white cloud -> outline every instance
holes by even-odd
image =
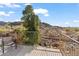
[[[65,22],[66,26],[67,25],[78,23],[79,23],[79,20],[74,20],[70,22]]]
[[[11,15],[2,11],[0,12],[0,16],[9,16]]]
[[[79,23],[79,20],[73,20],[74,23]]]
[[[20,21],[20,19],[15,19],[15,21]]]
[[[12,14],[16,12],[10,11],[7,13]]]
[[[66,25],[69,25],[69,22],[65,22]]]
[[[0,18],[0,22],[2,19],[3,18]]]
[[[11,6],[16,7],[21,7],[21,6],[17,4],[14,4]]]
[[[45,14],[44,16],[49,16],[49,14]]]
[[[65,26],[72,26],[70,27],[74,26],[74,27],[79,25],[79,20],[74,20],[70,22],[65,22],[65,24],[64,22]]]
[[[26,5],[31,5],[31,3],[25,3],[27,4],[23,4]]]
[[[1,8],[4,8],[2,7],[4,6],[0,5]]]
[[[13,3],[0,3],[0,5],[3,5],[9,7],[22,7],[20,5]]]
[[[8,21],[13,22],[17,22],[21,20],[19,19],[10,19],[6,22],[10,22]]]
[[[45,16],[49,16],[48,11],[47,9],[40,8],[38,9],[34,9],[35,14],[43,14]]]
[[[12,11],[5,13],[7,12],[1,11],[0,12],[0,16],[9,16],[14,13],[16,13]]]

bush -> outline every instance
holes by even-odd
[[[59,44],[55,44],[57,43],[53,44],[53,47],[59,47]]]
[[[0,28],[0,33],[5,32],[5,29]]]
[[[26,31],[24,32],[25,36],[24,34],[25,38],[24,36],[24,41],[27,45],[28,43],[33,45],[38,43],[41,42],[37,39],[39,39],[38,31]],[[27,35],[27,36],[26,37],[26,35]]]
[[[23,43],[24,35],[24,29],[20,28],[18,28],[13,31],[16,33],[17,41],[19,43]]]

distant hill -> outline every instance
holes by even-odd
[[[11,23],[13,25],[20,25],[22,23],[20,22],[8,22],[0,21],[0,26],[3,26],[7,24],[7,23]]]
[[[0,21],[0,25],[3,26],[7,23],[3,21]]]
[[[0,21],[0,26],[3,26],[7,24],[7,23],[11,23],[13,25],[19,25],[23,22],[17,21],[19,22],[10,22]],[[58,28],[60,26],[53,26],[47,23],[41,22],[41,26],[44,27],[53,27]]]

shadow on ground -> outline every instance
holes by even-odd
[[[16,48],[18,49],[16,49],[13,47],[8,48],[7,50],[8,51],[1,55],[2,56],[22,56],[29,55],[34,48],[33,46],[28,46],[20,45]]]

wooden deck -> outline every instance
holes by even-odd
[[[39,46],[39,47],[34,48],[33,46],[29,46],[19,45],[17,49],[13,48],[15,47],[10,47],[6,50],[4,54],[1,53],[1,50],[0,52],[0,56],[62,56],[62,55],[59,49],[51,49]],[[7,47],[6,46],[6,48],[7,48]]]

